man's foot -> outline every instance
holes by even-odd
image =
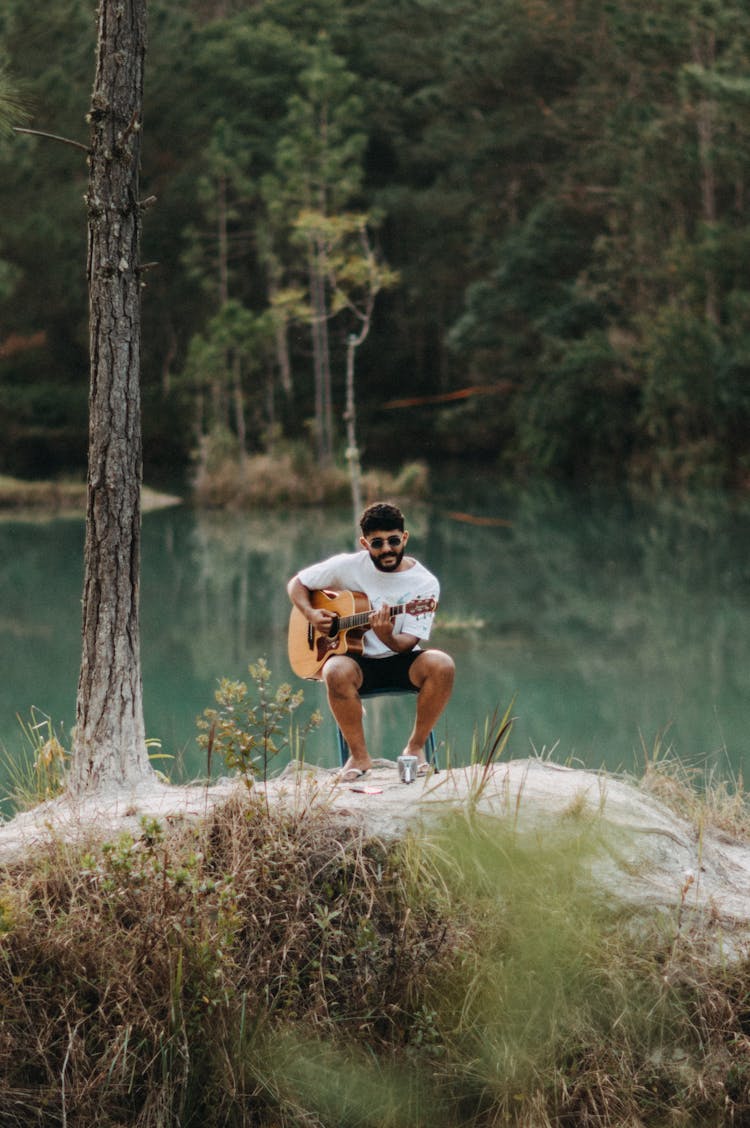
[[[361,767],[349,761],[336,776],[337,782],[348,783],[356,782],[364,777],[367,773],[371,765],[365,767]]]

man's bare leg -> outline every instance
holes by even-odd
[[[327,660],[323,667],[323,679],[326,686],[329,706],[336,722],[349,748],[350,756],[342,770],[342,775],[351,769],[365,771],[373,766],[366,745],[363,721],[363,706],[358,692],[363,680],[361,669],[354,660],[342,655],[334,655]]]
[[[452,691],[455,673],[455,665],[450,655],[438,650],[426,650],[413,663],[409,672],[410,679],[418,689],[416,712],[414,726],[403,752],[417,756],[420,763],[425,763],[426,759],[424,747],[428,737],[447,704]]]

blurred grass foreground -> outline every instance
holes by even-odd
[[[141,818],[138,831],[69,844],[55,836],[4,867],[0,880],[0,1122],[5,1125],[88,1125],[420,1128],[424,1126],[689,1125],[749,1122],[748,962],[740,954],[725,960],[685,918],[679,894],[673,912],[627,907],[604,894],[593,879],[598,859],[618,849],[618,841],[581,807],[526,831],[514,818],[487,817],[472,803],[394,841],[368,835],[313,798],[291,811],[270,807],[253,787],[242,788],[195,823]],[[668,792],[684,803],[689,793],[679,780]]]

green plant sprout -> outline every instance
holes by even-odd
[[[0,744],[0,768],[4,777],[0,794],[0,802],[14,810],[29,809],[40,803],[60,796],[65,792],[71,752],[64,746],[61,731],[56,728],[50,716],[37,707],[32,705],[28,720],[15,714],[24,740],[20,754],[13,754]],[[173,756],[162,751],[162,744],[159,738],[149,738],[145,741],[150,762],[173,760]],[[169,782],[167,776],[159,770],[155,769],[161,782]]]
[[[65,787],[69,753],[64,747],[49,716],[33,705],[28,721],[17,714],[17,720],[26,745],[21,758],[12,758],[6,754],[6,768],[10,777],[8,793],[14,804],[20,807],[32,806],[36,803],[54,798],[62,793]]]
[[[323,719],[317,709],[302,726],[296,725],[294,715],[304,701],[304,691],[293,692],[289,684],[283,683],[274,691],[271,686],[271,672],[264,658],[247,667],[255,690],[255,698],[245,682],[222,678],[215,694],[217,708],[207,708],[197,722],[200,732],[198,743],[207,752],[207,769],[210,776],[214,753],[221,755],[227,767],[239,774],[248,789],[252,788],[257,774],[266,782],[271,758],[291,749],[302,760],[306,737]]]

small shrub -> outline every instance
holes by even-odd
[[[260,770],[263,781],[267,781],[270,761],[285,750],[293,750],[299,760],[303,758],[305,740],[309,732],[320,724],[323,716],[316,710],[300,729],[294,725],[294,715],[304,701],[304,691],[295,691],[285,682],[274,691],[270,687],[271,673],[264,659],[260,659],[248,669],[258,698],[254,704],[247,683],[222,679],[215,695],[218,708],[207,708],[197,722],[200,732],[197,743],[207,751],[209,775],[214,752],[220,754],[228,768],[238,773],[247,787],[252,787],[256,773]]]

